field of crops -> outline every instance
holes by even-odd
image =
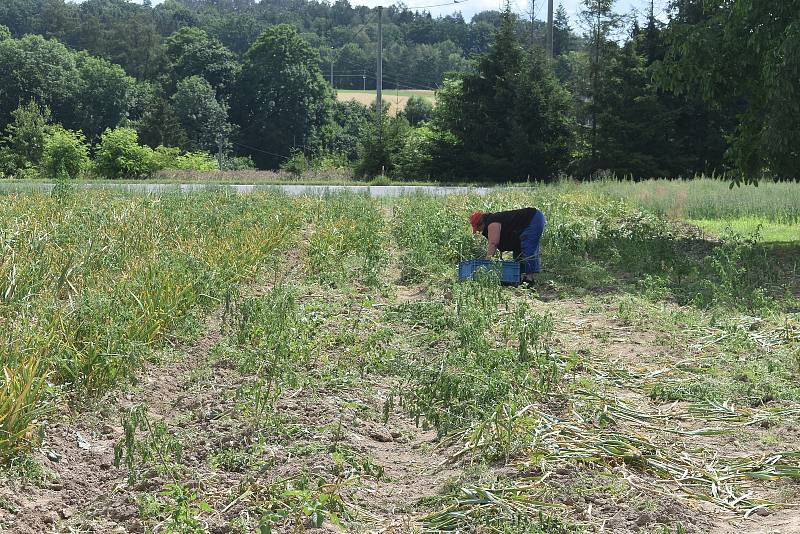
[[[760,208],[754,200],[740,213],[701,211],[702,199],[687,196],[678,214],[669,194],[598,183],[500,191],[487,196],[372,198],[363,196],[287,197],[272,193],[139,196],[98,191],[6,195],[0,203],[0,357],[4,372],[0,380],[0,530],[14,532],[492,532],[515,533],[641,532],[651,534],[800,532],[800,239],[767,240],[732,228],[706,232],[684,221],[759,218],[797,229],[797,203],[775,216],[791,186]],[[542,254],[544,270],[533,287],[501,287],[490,276],[462,284],[455,280],[455,264],[483,252],[465,220],[470,212],[525,206],[538,206],[547,217]]]

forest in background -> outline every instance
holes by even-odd
[[[345,2],[169,0],[156,6],[119,0],[90,0],[79,4],[60,0],[6,0],[0,7],[0,132],[0,172],[8,176],[143,178],[161,169],[260,169],[352,168],[357,176],[390,175],[393,179],[506,181],[555,179],[560,176],[675,177],[725,173],[735,180],[796,179],[800,162],[800,0],[778,2],[677,0],[669,4],[665,23],[652,12],[641,17],[617,14],[613,0],[584,0],[578,19],[570,20],[561,6],[555,20],[553,60],[543,50],[544,23],[522,19],[509,10],[480,12],[467,22],[459,14],[441,17],[395,5],[383,9],[384,88],[437,89],[436,106],[414,98],[398,117],[385,116],[378,128],[374,110],[354,102],[336,102],[334,89],[374,87],[377,10]]]

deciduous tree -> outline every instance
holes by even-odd
[[[252,151],[253,160],[262,168],[277,168],[294,147],[305,147],[315,132],[330,120],[333,95],[331,87],[324,79],[318,66],[319,60],[318,55],[294,28],[283,24],[271,28],[264,32],[245,55],[242,70],[233,102],[233,110],[236,121],[242,128],[241,137],[243,148]]]

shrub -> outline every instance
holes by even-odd
[[[6,135],[2,140],[6,145],[0,158],[0,163],[6,169],[8,173],[20,177],[27,174],[41,163],[44,144],[51,127],[50,120],[51,116],[49,108],[40,106],[32,99],[28,104],[20,106],[11,113],[13,120],[5,126]]]
[[[211,155],[205,152],[189,152],[181,154],[180,148],[159,146],[153,151],[153,165],[156,170],[183,170],[208,171],[219,170],[219,166],[217,160]]]
[[[159,145],[153,152],[153,165],[158,170],[176,168],[172,166],[180,156],[181,151],[180,148],[174,147],[170,147]]]
[[[181,170],[210,171],[220,170],[219,167],[218,160],[213,156],[206,152],[188,152],[178,157],[173,168]]]
[[[298,177],[308,170],[309,165],[307,160],[302,151],[295,150],[287,160],[281,165],[281,169]]]
[[[445,179],[463,176],[463,160],[459,157],[460,149],[458,139],[451,132],[443,131],[426,126],[422,126],[411,130],[395,159],[396,165],[393,177],[403,179]]]
[[[314,156],[309,163],[309,166],[316,171],[323,171],[347,169],[350,167],[347,155],[343,153],[325,152]]]
[[[52,127],[44,143],[41,171],[44,176],[52,179],[66,177],[74,179],[79,177],[90,165],[86,140],[82,133],[65,129],[59,125]]]
[[[148,178],[156,169],[157,160],[152,149],[138,144],[138,136],[135,130],[130,128],[117,128],[115,129],[107,129],[103,134],[96,155],[96,169],[102,175],[111,179],[124,178],[133,179]]]
[[[238,156],[231,158],[227,158],[223,160],[223,164],[224,170],[240,171],[241,170],[250,170],[255,169],[255,164],[250,156]]]
[[[412,126],[416,126],[421,123],[430,120],[433,114],[433,105],[425,99],[419,96],[413,95],[407,101],[403,114],[408,121]]]
[[[382,174],[393,175],[398,156],[404,145],[411,129],[405,118],[399,116],[390,118],[382,123],[382,135],[378,135],[377,128],[373,128],[367,136],[362,140],[360,153],[361,157],[355,168],[356,177],[369,178]]]

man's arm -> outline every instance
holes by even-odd
[[[500,240],[501,230],[501,223],[495,222],[488,225],[487,232],[488,243],[487,250],[487,258],[491,258],[495,253]]]

